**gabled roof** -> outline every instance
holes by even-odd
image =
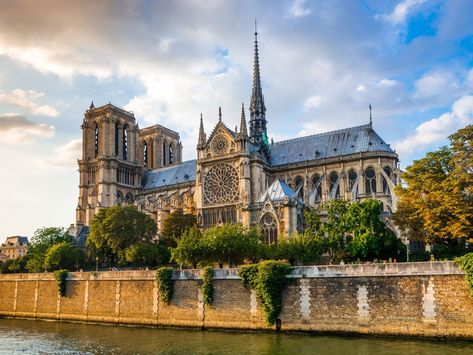
[[[10,243],[13,244],[17,243],[20,245],[28,245],[29,243],[28,237],[24,236],[10,236],[12,237],[7,237],[4,244],[6,245]]]
[[[313,135],[292,139],[275,143],[270,145],[271,161],[272,166],[285,165],[285,164],[333,157],[354,154],[362,152],[378,152],[395,153],[385,141],[373,130],[371,124],[364,125]]]
[[[168,186],[182,183],[191,182],[196,180],[196,160],[189,160],[191,161],[186,161],[179,164],[152,170],[145,172],[142,186],[144,190],[146,190]]]
[[[265,202],[268,197],[272,201],[278,201],[287,198],[297,197],[297,194],[282,180],[278,178],[273,182],[258,200],[259,203]]]

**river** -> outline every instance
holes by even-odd
[[[367,354],[427,354],[431,355],[444,354],[473,354],[473,343],[454,341],[432,341],[411,339],[362,337],[323,336],[298,334],[250,333],[172,329],[160,329],[137,327],[114,326],[33,320],[9,319],[0,319],[0,354],[174,354],[299,354],[340,354],[344,355]]]

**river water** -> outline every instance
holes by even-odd
[[[424,354],[428,355],[447,354],[473,354],[473,343],[448,341],[432,341],[391,338],[325,336],[265,333],[247,333],[170,329],[162,329],[55,322],[13,319],[0,319],[0,354],[259,354],[267,355],[280,354],[340,354],[344,355],[367,354]]]

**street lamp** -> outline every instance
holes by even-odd
[[[96,262],[96,266],[95,270],[97,273],[98,269],[98,262],[99,258],[97,255],[95,258]]]

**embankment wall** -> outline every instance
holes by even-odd
[[[451,262],[417,263],[298,267],[289,277],[294,279],[283,293],[283,309],[280,315],[282,331],[343,332],[366,334],[473,338],[473,299],[469,296],[462,272]],[[199,288],[200,274],[198,270],[175,271],[174,276],[174,294],[170,305],[164,304],[159,298],[154,271],[130,271],[87,273],[69,273],[65,297],[58,297],[57,284],[52,274],[16,274],[0,275],[0,316],[143,325],[238,329],[269,329],[265,323],[259,301],[254,292],[243,287],[235,269],[217,269],[213,283],[215,289],[213,307],[204,306]]]

